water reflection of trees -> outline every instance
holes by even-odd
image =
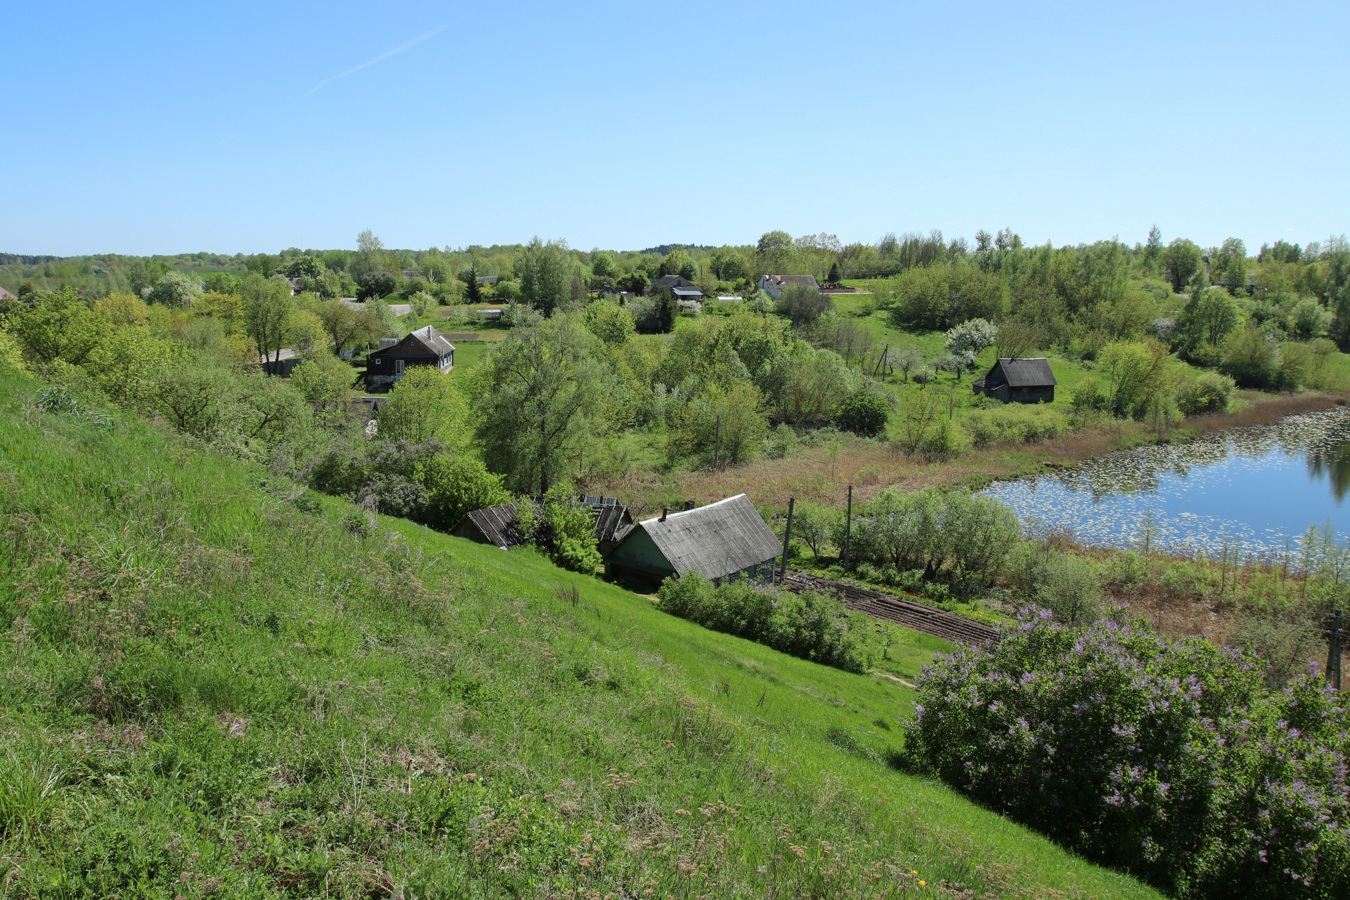
[[[1339,504],[1350,490],[1350,441],[1329,446],[1315,446],[1308,449],[1306,459],[1309,474],[1315,479],[1326,478],[1330,485],[1333,495]]]
[[[1146,447],[1111,455],[1057,475],[1058,479],[1070,492],[1090,495],[1095,503],[1111,496],[1156,493],[1169,473],[1184,481],[1194,469],[1222,463],[1231,458],[1262,459],[1278,449],[1290,456],[1305,455],[1311,477],[1328,477],[1335,497],[1339,503],[1350,490],[1350,416],[1338,411],[1294,417],[1277,425],[1256,427],[1212,434],[1182,445]]]

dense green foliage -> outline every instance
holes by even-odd
[[[848,612],[837,599],[815,592],[796,593],[742,580],[735,580],[716,585],[696,574],[665,579],[659,592],[662,610],[716,631],[751,640],[793,656],[853,672],[867,672],[873,663],[866,635],[870,623],[866,617]]]
[[[1331,690],[1307,675],[1277,694],[1267,694],[1253,663],[1198,639],[1172,644],[1137,625],[1108,621],[1082,629],[1054,627],[1033,615],[990,650],[959,651],[923,674],[915,722],[908,732],[905,757],[918,770],[931,772],[983,803],[1015,817],[1090,858],[1126,868],[1175,895],[1336,898],[1350,890],[1350,793],[1346,763],[1350,714]]]
[[[889,487],[859,510],[852,525],[851,552],[857,562],[891,567],[896,573],[915,569],[924,570],[930,577],[945,573],[955,584],[984,585],[998,572],[1003,560],[1020,538],[1021,528],[1013,512],[1003,503],[993,498],[958,491],[944,492],[926,490],[906,494]]]

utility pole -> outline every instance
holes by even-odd
[[[1329,644],[1329,651],[1326,669],[1326,679],[1333,689],[1339,691],[1341,687],[1341,671],[1343,628],[1343,612],[1337,611],[1330,616],[1331,623],[1326,633]]]
[[[843,554],[842,564],[845,571],[849,570],[851,532],[851,517],[853,490],[851,483],[848,487],[848,493],[846,517],[846,527],[844,539]]]
[[[720,416],[716,418],[715,448],[713,466],[715,472],[719,466],[720,448]]]
[[[785,581],[787,561],[791,537],[793,513],[795,502],[795,497],[789,499],[788,513],[783,547],[782,562],[779,580],[780,585],[784,579]]]

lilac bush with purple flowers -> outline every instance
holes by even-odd
[[[1274,695],[1266,691],[1254,660],[1201,640],[1169,641],[1152,634],[1145,625],[1107,620],[1082,628],[1058,628],[1044,614],[1032,613],[995,648],[957,651],[923,672],[916,718],[908,730],[905,757],[911,767],[934,774],[985,804],[1047,834],[1085,856],[1127,870],[1178,896],[1350,897],[1350,785],[1346,774],[1350,717],[1338,697],[1309,675]]]

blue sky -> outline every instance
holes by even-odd
[[[1143,241],[1151,225],[1209,246],[1236,235],[1254,252],[1263,240],[1307,242],[1350,230],[1349,6],[1342,3],[930,3],[494,3],[154,4],[14,3],[0,16],[9,128],[0,146],[0,251],[26,253],[274,252],[286,247],[354,247],[357,233],[369,227],[389,246],[419,248],[562,238],[577,248],[636,249],[666,242],[751,243],[771,228],[873,242],[887,232],[942,230],[949,238],[1010,226],[1030,242]]]

